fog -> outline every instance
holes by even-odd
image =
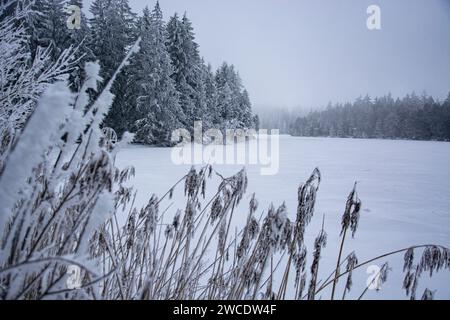
[[[422,94],[424,90],[429,94],[440,99],[445,98],[450,90],[450,0],[345,0],[176,0],[160,0],[165,20],[175,12],[182,14],[186,11],[193,24],[202,56],[215,67],[226,61],[237,66],[254,106],[261,107],[317,108],[326,105],[329,101],[340,102],[351,100],[361,95],[379,96],[390,92],[394,96],[402,96],[413,91]],[[381,30],[369,30],[366,25],[368,5],[377,4],[381,10]],[[140,13],[145,6],[153,7],[155,2],[150,0],[129,0],[134,11]]]

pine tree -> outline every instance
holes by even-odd
[[[192,130],[194,121],[201,120],[207,112],[207,108],[205,94],[205,87],[202,80],[202,63],[193,31],[192,24],[185,14],[180,21],[176,13],[169,21],[167,25],[167,39],[166,43],[167,49],[170,55],[172,64],[174,68],[172,77],[175,81],[177,90],[180,96],[180,104],[185,115],[184,124],[187,128]]]
[[[91,47],[95,57],[99,60],[101,68],[101,76],[105,81],[108,81],[125,56],[129,47],[136,40],[136,32],[135,17],[130,8],[127,0],[95,0],[90,9],[93,16],[90,22],[91,26]],[[130,83],[128,78],[130,77],[128,68],[124,68],[120,74],[118,75],[111,91],[115,97],[109,113],[105,118],[103,125],[114,129],[120,137],[124,131],[129,130],[128,125],[129,120],[127,119],[129,112],[127,104]]]
[[[141,118],[136,121],[136,130],[135,141],[141,143],[163,145],[170,145],[171,134],[173,130],[181,127],[181,122],[184,116],[178,102],[178,94],[175,87],[175,81],[170,77],[173,73],[170,57],[165,45],[166,36],[166,32],[162,17],[162,13],[158,1],[150,14],[148,7],[144,9],[140,25],[141,49],[135,57],[130,69],[133,73],[133,81],[137,89],[136,99],[137,111]]]
[[[91,27],[91,47],[94,54],[99,60],[102,71],[101,75],[105,80],[109,79],[120,63],[125,56],[128,48],[135,39],[135,15],[132,13],[127,0],[95,0],[92,4],[90,10],[93,17],[90,21]]]
[[[69,45],[69,29],[67,28],[66,21],[67,14],[65,10],[65,0],[36,0],[32,5],[33,12],[27,17],[27,25],[30,36],[30,49],[33,57],[35,56],[38,47],[45,48],[51,47],[52,51],[52,60],[56,61],[61,54]]]
[[[240,106],[239,106],[241,110],[240,115],[240,123],[241,121],[243,127],[246,128],[253,128],[254,126],[254,120],[252,116],[251,104],[249,96],[247,90],[244,89],[242,93],[241,94],[240,102]]]
[[[221,67],[217,70],[215,79],[218,93],[218,107],[221,114],[222,126],[227,129],[242,128],[250,128],[254,127],[254,123],[251,110],[251,105],[248,93],[243,87],[239,74],[235,71],[234,66],[223,63]]]
[[[203,81],[205,99],[206,107],[207,108],[203,120],[204,121],[203,128],[212,128],[216,124],[220,123],[220,111],[218,107],[218,102],[217,89],[214,74],[212,68],[210,64],[206,65],[202,62],[202,83]]]
[[[185,52],[187,52],[187,80],[188,84],[193,90],[192,100],[194,100],[195,108],[193,114],[193,121],[203,120],[206,128],[208,121],[208,117],[206,95],[206,90],[203,75],[203,70],[202,70],[204,63],[200,57],[198,44],[195,41],[195,36],[191,22],[185,13],[182,19],[182,27],[184,38],[184,44]]]

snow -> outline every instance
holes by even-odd
[[[40,161],[45,160],[45,153],[50,146],[58,140],[59,127],[63,122],[70,110],[69,107],[73,99],[73,95],[68,88],[65,82],[59,81],[49,86],[40,99],[35,111],[29,120],[17,144],[9,156],[3,173],[0,177],[0,202],[2,205],[0,211],[0,226],[3,226],[6,220],[9,216],[10,211],[23,194],[27,194],[24,189],[28,187],[26,181],[33,169],[38,165]]]
[[[279,173],[272,175],[260,175],[260,165],[247,165],[248,189],[235,216],[235,223],[242,226],[248,214],[248,204],[254,191],[259,204],[256,215],[268,209],[271,202],[277,207],[285,201],[289,218],[294,222],[297,203],[297,189],[300,183],[305,182],[316,166],[320,169],[322,176],[317,198],[315,215],[306,230],[305,239],[308,246],[308,269],[312,261],[313,242],[321,228],[323,215],[325,215],[325,229],[328,235],[327,247],[323,249],[319,270],[319,279],[326,278],[333,269],[337,259],[342,216],[348,194],[357,180],[357,193],[362,202],[362,209],[358,228],[354,240],[349,236],[344,248],[344,256],[354,250],[360,262],[386,252],[417,244],[438,244],[450,247],[450,143],[413,141],[324,138],[308,138],[281,136],[279,149],[280,155]],[[120,169],[133,164],[136,169],[136,177],[130,182],[138,189],[137,206],[146,204],[152,193],[161,196],[190,169],[190,165],[176,165],[171,163],[171,149],[130,145],[118,153],[116,163]],[[403,254],[375,262],[380,268],[386,260],[392,269],[389,273],[387,283],[383,284],[380,291],[369,290],[364,298],[377,299],[402,299],[406,296],[402,288],[403,275],[402,270]],[[450,274],[444,271],[428,279],[426,275],[422,276],[416,297],[421,297],[425,287],[436,291],[435,299],[450,299]],[[354,271],[352,291],[345,298],[358,298],[370,276],[364,267]],[[238,172],[242,165],[216,165],[215,169],[226,177]],[[175,212],[177,208],[184,208],[181,198],[174,195],[173,199],[160,207],[171,205],[169,211]],[[338,298],[342,294],[345,278],[338,282]],[[325,290],[317,298],[329,299],[331,293]],[[209,184],[207,188],[207,195],[215,191],[216,185]],[[182,195],[182,187],[178,187],[174,192]]]

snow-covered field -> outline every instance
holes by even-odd
[[[320,268],[321,278],[327,277],[336,263],[341,216],[344,209],[346,198],[354,182],[358,182],[358,194],[363,204],[359,228],[354,239],[349,238],[345,246],[345,254],[355,250],[360,262],[382,253],[416,244],[439,244],[450,247],[450,143],[434,142],[320,138],[306,138],[281,136],[279,153],[280,165],[278,175],[262,176],[258,165],[247,165],[248,183],[247,198],[242,201],[236,224],[246,215],[249,198],[254,191],[259,202],[258,211],[266,210],[272,201],[276,206],[285,201],[290,215],[294,220],[297,203],[297,189],[300,183],[305,181],[317,165],[323,175],[316,206],[315,216],[307,231],[307,242],[311,245],[319,230],[325,214],[325,228],[328,234],[328,244],[323,253]],[[153,192],[160,196],[190,169],[190,165],[176,165],[171,162],[171,148],[155,148],[132,145],[120,151],[117,157],[117,165],[121,168],[132,164],[136,169],[136,176],[131,182],[138,190],[138,205],[143,205]],[[365,298],[380,299],[404,298],[402,265],[403,255],[388,258],[391,269],[387,282],[379,292],[373,290],[367,293]],[[417,294],[420,299],[425,286],[432,290],[437,290],[435,298],[450,299],[450,274],[444,272],[435,276],[430,280],[423,275]],[[366,281],[369,276],[364,268],[354,274],[354,286],[347,298],[357,298],[366,285]],[[236,173],[243,165],[216,165],[216,170],[227,176]],[[170,211],[176,208],[183,208],[183,204],[175,196]],[[329,298],[329,291],[321,293],[323,299]],[[311,261],[311,248],[309,244],[308,267]],[[210,185],[207,192],[213,192],[214,185]],[[377,262],[380,267],[385,259]],[[178,193],[182,194],[182,188],[178,188]],[[338,284],[344,285],[344,280]]]

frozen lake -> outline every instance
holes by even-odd
[[[442,142],[404,141],[327,138],[310,138],[281,136],[279,150],[279,172],[274,175],[260,175],[260,165],[246,165],[249,182],[246,198],[241,202],[242,218],[246,215],[249,198],[254,191],[259,202],[258,212],[266,210],[272,201],[276,207],[284,201],[293,220],[297,205],[297,187],[305,181],[316,166],[321,170],[322,178],[317,200],[315,217],[307,230],[307,242],[312,243],[320,228],[323,215],[325,215],[325,228],[328,234],[328,244],[323,253],[320,268],[320,276],[327,277],[336,262],[341,217],[345,206],[346,198],[354,183],[358,182],[358,193],[363,205],[359,228],[354,239],[348,238],[344,253],[355,251],[360,261],[393,250],[417,244],[438,244],[450,247],[450,143]],[[152,193],[162,195],[181,177],[189,170],[190,165],[176,165],[171,162],[171,148],[156,148],[132,145],[120,151],[117,158],[117,166],[122,167],[132,164],[136,169],[136,176],[131,182],[138,190],[138,202],[142,206]],[[388,276],[388,281],[379,292],[372,290],[364,298],[404,298],[405,294],[401,288],[403,279],[402,267],[403,255],[388,258],[392,270]],[[430,280],[423,275],[416,297],[421,298],[425,283],[430,290],[437,290],[435,298],[450,299],[450,273],[443,272]],[[361,268],[354,276],[354,288],[346,297],[357,298],[366,285],[366,269]],[[226,176],[236,173],[243,165],[218,165],[214,168]],[[183,208],[182,203],[175,201],[171,208]],[[312,249],[309,245],[308,268],[311,262]],[[322,299],[329,299],[329,292],[323,291]],[[385,259],[376,263],[381,266]]]

